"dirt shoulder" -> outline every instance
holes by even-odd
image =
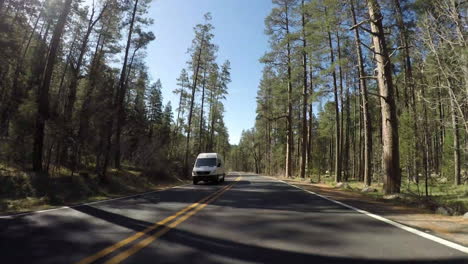
[[[400,223],[463,245],[468,247],[468,219],[464,219],[463,216],[446,216],[435,214],[427,210],[408,205],[396,204],[401,202],[389,201],[382,199],[377,199],[358,192],[339,189],[325,184],[314,184],[294,179],[276,178],[307,190],[315,192],[330,198],[387,218]]]
[[[110,173],[109,182],[105,184],[100,183],[98,177],[94,175],[84,177],[80,175],[71,176],[67,175],[61,175],[48,177],[46,183],[36,182],[36,176],[31,173],[21,172],[11,176],[0,176],[0,216],[12,215],[56,208],[66,206],[75,206],[81,204],[118,198],[154,191],[162,190],[189,183],[189,181],[180,179],[175,177],[165,178],[142,176],[140,172],[128,170],[121,170]]]

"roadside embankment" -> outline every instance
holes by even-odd
[[[109,170],[107,177],[108,183],[102,183],[97,175],[89,172],[74,173],[72,176],[70,172],[63,168],[58,168],[53,174],[43,175],[32,172],[24,171],[16,168],[2,166],[0,172],[0,215],[6,215],[47,209],[115,198],[151,191],[159,190],[187,183],[189,182],[172,176],[161,177],[155,174],[144,172],[136,168],[132,168],[128,167],[121,170]]]

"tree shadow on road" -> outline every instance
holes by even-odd
[[[245,178],[207,207],[184,224],[173,229],[159,239],[159,243],[167,244],[185,249],[181,252],[160,250],[157,244],[155,250],[144,249],[131,258],[138,263],[153,263],[156,258],[159,263],[197,263],[219,263],[220,259],[254,263],[383,263],[426,263],[449,264],[468,263],[466,258],[458,257],[429,259],[421,258],[402,259],[398,260],[364,258],[367,249],[363,248],[349,256],[335,256],[349,242],[340,238],[344,231],[357,236],[356,241],[360,240],[359,233],[362,228],[392,228],[383,223],[367,220],[363,224],[345,225],[340,222],[330,221],[329,215],[342,216],[346,214],[354,214],[358,217],[364,216],[317,197],[312,196],[282,184],[275,184],[265,181],[256,181],[256,187],[251,187],[252,182]],[[58,215],[42,215],[40,221],[32,217],[19,217],[11,219],[0,219],[0,252],[3,257],[0,261],[7,260],[12,263],[28,262],[41,263],[61,263],[70,256],[76,257],[94,253],[150,226],[154,225],[154,221],[144,221],[130,216],[134,210],[152,210],[155,200],[148,195],[109,203],[104,206],[83,205],[71,208],[76,211],[73,217],[66,210],[62,218]],[[228,228],[239,233],[253,231],[248,235],[255,235],[258,229],[264,230],[265,237],[257,237],[257,241],[263,239],[277,239],[294,235],[312,249],[319,247],[326,249],[318,254],[313,250],[309,253],[293,251],[286,248],[276,247],[232,238],[222,228]],[[178,188],[161,195],[161,202],[187,203],[186,188]],[[197,190],[188,196],[198,195],[202,197],[217,190],[209,186],[200,186],[201,190]],[[96,230],[102,229],[106,232],[114,232],[123,228],[128,231],[104,238],[95,235]],[[200,225],[207,224],[217,231],[216,235],[208,235],[197,229]],[[306,228],[310,223],[323,232],[328,230],[328,233],[315,233]],[[225,214],[224,219],[217,215],[222,207]],[[77,217],[76,212],[83,213],[87,217]],[[247,225],[257,216],[255,224]],[[159,213],[164,213],[164,208],[157,208]],[[268,215],[278,216],[282,217],[270,219]],[[240,218],[240,211],[234,209],[241,209],[244,218]],[[102,220],[98,223],[89,221],[93,219]],[[160,226],[149,235],[164,227]],[[225,219],[229,219],[238,224],[233,224]],[[334,234],[330,238],[324,234]],[[311,219],[303,217],[306,213]],[[312,208],[311,203],[316,206]]]

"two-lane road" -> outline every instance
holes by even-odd
[[[187,185],[148,194],[39,213],[0,218],[0,263],[145,263],[365,263],[468,263],[468,254],[435,242],[342,206],[320,197],[267,177],[232,173],[221,185]]]

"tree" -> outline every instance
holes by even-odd
[[[301,156],[300,177],[305,179],[307,158],[306,159],[307,152],[308,138],[307,121],[308,99],[308,71],[307,54],[306,47],[307,49],[306,28],[306,24],[307,24],[305,11],[304,0],[302,0],[301,5],[301,10],[302,36],[303,48],[302,52],[303,82],[303,88],[302,95],[303,99],[302,104],[302,141]],[[308,118],[312,118],[311,116]]]
[[[374,50],[374,55],[377,66],[377,77],[380,94],[380,99],[382,119],[383,160],[384,182],[384,194],[400,193],[401,178],[399,160],[398,124],[392,77],[391,61],[389,55],[384,31],[382,22],[383,18],[378,2],[375,0],[368,0],[367,4],[370,20]]]
[[[140,18],[141,14],[145,12],[148,7],[149,0],[135,0],[131,8],[127,39],[125,47],[125,52],[118,85],[116,105],[116,114],[115,118],[116,127],[114,147],[115,147],[114,164],[117,169],[120,169],[121,165],[121,137],[122,129],[125,119],[125,114],[124,101],[127,90],[127,86],[126,84],[129,73],[128,62],[134,29],[140,36],[140,41],[137,41],[134,47],[134,52],[131,60],[133,64],[133,58],[138,50],[154,38],[151,34],[142,36],[143,33],[136,23],[151,24],[152,20],[145,20]]]
[[[369,112],[367,84],[366,79],[366,75],[364,66],[364,62],[361,44],[361,40],[354,5],[354,0],[350,0],[350,8],[352,16],[353,25],[352,29],[354,30],[356,51],[358,58],[359,86],[360,93],[362,106],[362,114],[364,126],[364,182],[366,186],[370,186],[372,181],[372,163],[371,159],[372,143],[372,126]]]
[[[172,93],[179,94],[179,102],[177,110],[176,128],[176,132],[179,132],[180,127],[183,125],[183,118],[182,118],[185,112],[185,108],[187,107],[187,100],[189,95],[187,91],[188,88],[190,87],[188,74],[186,70],[187,69],[182,69],[181,73],[179,78],[177,79],[179,88],[175,89]]]
[[[160,80],[158,79],[155,83],[151,85],[147,95],[148,101],[147,105],[148,111],[148,118],[150,122],[150,128],[148,136],[152,138],[154,130],[156,125],[161,125],[163,122],[163,106],[162,89],[162,85]]]
[[[277,6],[271,10],[271,14],[265,19],[266,27],[266,33],[271,36],[272,53],[262,59],[267,63],[280,63],[285,66],[287,74],[286,76],[287,84],[287,112],[286,110],[287,131],[285,168],[285,175],[291,178],[293,169],[292,168],[293,142],[293,128],[292,124],[293,120],[292,93],[293,92],[292,85],[292,37],[290,29],[292,23],[291,18],[291,13],[296,3],[296,0],[274,0],[273,3]]]
[[[187,126],[188,126],[186,138],[185,150],[184,169],[185,173],[189,172],[188,171],[188,161],[190,150],[190,141],[192,121],[194,106],[195,98],[195,94],[198,86],[198,82],[200,78],[200,69],[205,63],[203,55],[206,54],[207,50],[212,45],[210,42],[213,37],[212,31],[213,27],[210,23],[212,14],[208,13],[204,15],[205,20],[205,24],[200,24],[195,27],[195,37],[192,42],[192,46],[190,50],[192,53],[191,60],[188,64],[193,72],[192,81],[190,104],[188,116]]]
[[[43,152],[44,132],[46,121],[49,116],[49,91],[54,67],[63,31],[65,27],[66,21],[72,5],[73,0],[66,0],[63,6],[63,9],[55,26],[51,41],[47,62],[45,66],[42,85],[38,91],[37,102],[38,107],[36,117],[36,124],[34,137],[33,164],[33,169],[38,172],[43,171]]]

